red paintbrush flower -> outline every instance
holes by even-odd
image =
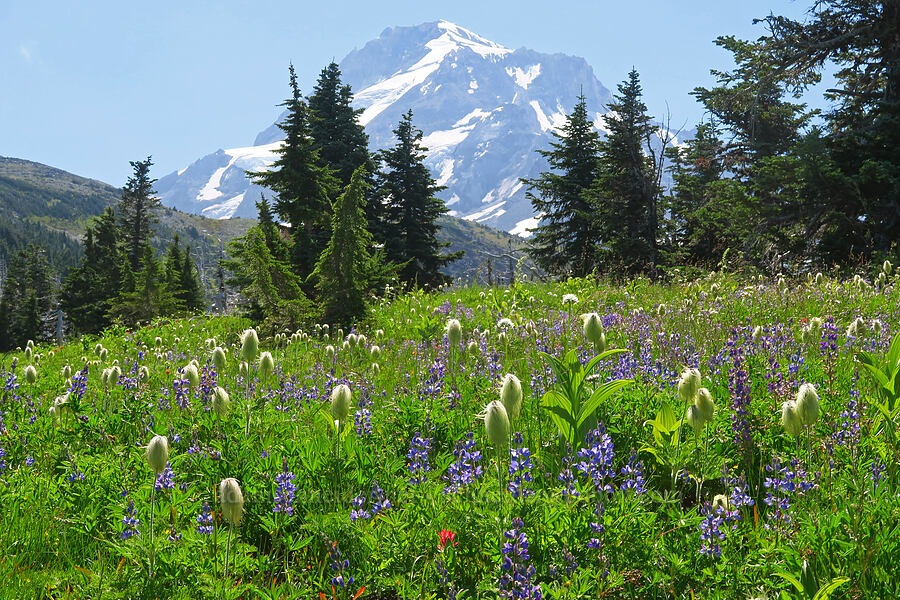
[[[443,551],[447,543],[448,542],[452,542],[453,547],[459,544],[455,540],[455,533],[449,530],[444,529],[439,532],[439,541],[438,546],[439,550]]]

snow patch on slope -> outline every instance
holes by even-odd
[[[509,76],[513,78],[517,85],[526,90],[532,82],[541,74],[541,64],[533,64],[526,71],[519,67],[507,67],[505,71]]]
[[[529,230],[537,227],[540,221],[540,217],[536,216],[537,217],[530,217],[517,222],[514,228],[508,232],[512,235],[523,237],[529,237],[533,235]]]

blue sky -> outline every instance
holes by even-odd
[[[669,108],[674,125],[695,124],[702,116],[702,108],[687,94],[697,85],[711,85],[710,68],[729,69],[729,56],[711,43],[720,34],[754,39],[765,32],[751,20],[772,13],[802,18],[811,2],[782,0],[566,0],[555,2],[520,0],[359,2],[164,0],[137,3],[125,0],[0,0],[0,154],[33,160],[120,186],[131,172],[128,162],[153,155],[156,179],[216,149],[248,145],[280,113],[277,105],[287,94],[287,63],[294,62],[304,94],[310,90],[321,67],[378,36],[385,27],[446,19],[510,48],[528,47],[541,52],[558,52],[585,57],[605,86],[613,90],[633,66],[640,72],[649,111],[659,117]]]

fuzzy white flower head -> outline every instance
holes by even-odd
[[[326,357],[330,360],[334,358],[335,356],[335,350],[334,346],[328,344],[325,348],[325,353]]]
[[[760,326],[756,326],[753,331],[751,335],[752,340],[754,341],[758,341],[762,333],[762,327]]]
[[[462,330],[460,322],[456,319],[451,319],[447,322],[445,330],[450,346],[453,347],[457,346],[460,342],[462,337]]]
[[[357,345],[358,340],[358,336],[354,333],[350,333],[347,337],[346,341],[349,345],[350,348],[355,348]]]
[[[377,345],[373,345],[370,350],[370,354],[371,358],[375,361],[379,360],[382,354],[381,348]]]
[[[241,361],[239,365],[239,373],[240,377],[246,380],[249,376],[250,372],[249,364],[245,361]]]
[[[512,320],[505,317],[498,320],[497,325],[497,329],[506,329],[513,328],[514,324]]]
[[[583,315],[583,331],[585,336],[592,344],[597,345],[604,333],[603,326],[599,315],[595,312],[591,312]]]
[[[219,492],[219,499],[223,517],[230,525],[235,526],[239,525],[241,521],[243,513],[244,499],[240,486],[236,479],[232,478],[227,478],[220,481]]]
[[[702,430],[705,421],[696,406],[692,404],[688,408],[685,415],[685,418],[687,422],[692,428],[696,434],[699,434]]]
[[[814,424],[818,420],[820,407],[819,404],[819,397],[813,384],[807,382],[801,385],[796,396],[795,409],[803,425],[809,426]]]
[[[61,374],[64,379],[68,379],[71,377],[72,371],[71,366],[67,365],[66,365],[61,369]]]
[[[225,367],[226,369],[227,360],[225,352],[223,348],[217,346],[213,349],[212,354],[212,361],[217,371],[218,376],[224,375]]]
[[[347,419],[351,402],[352,393],[349,387],[345,384],[339,384],[332,390],[331,397],[331,411],[332,415],[335,420],[343,423]]]
[[[146,365],[142,365],[139,370],[138,375],[138,379],[142,381],[146,381],[150,378],[150,373],[149,369]]]
[[[260,355],[259,366],[259,375],[261,380],[265,381],[273,374],[275,365],[274,360],[270,352],[265,351]]]
[[[255,329],[249,328],[242,333],[241,340],[241,355],[243,360],[248,363],[252,363],[256,361],[256,359],[259,347],[259,339]]]
[[[107,361],[108,354],[108,350],[105,348],[101,348],[100,352],[98,354],[99,359],[103,362]]]
[[[183,369],[183,374],[184,378],[188,380],[190,387],[194,388],[198,386],[200,381],[199,371],[198,371],[196,366],[192,363],[188,363]]]
[[[484,418],[487,437],[494,447],[505,447],[508,443],[510,427],[509,416],[502,402],[494,400],[487,405]]]
[[[36,368],[32,365],[29,365],[25,367],[23,374],[25,381],[29,384],[33,384],[36,382],[38,375]]]
[[[500,393],[500,398],[510,420],[516,420],[521,412],[523,395],[521,382],[514,374],[508,373],[502,379]]]
[[[816,285],[821,285],[824,281],[824,275],[820,272],[818,272],[815,277],[815,281]]]
[[[893,270],[893,266],[891,262],[889,260],[885,260],[882,266],[882,270],[885,275],[889,276],[891,275]]]
[[[474,356],[478,354],[480,350],[478,343],[473,340],[468,343],[467,347],[467,351],[470,355]]]
[[[217,416],[218,418],[223,419],[227,416],[230,406],[230,399],[227,391],[218,386],[214,390],[212,401],[212,407],[213,411]]]
[[[684,403],[692,402],[697,395],[701,386],[702,378],[700,371],[698,369],[685,367],[681,374],[678,384],[678,390],[679,396]]]
[[[802,421],[797,413],[795,403],[792,401],[783,402],[782,408],[781,423],[788,435],[796,436],[800,434],[802,430]]]
[[[166,436],[156,435],[151,440],[146,449],[146,458],[151,469],[157,474],[161,473],[165,469],[169,456],[169,450],[168,441]]]
[[[562,300],[562,304],[578,304],[578,299],[576,295],[569,293],[563,295]]]
[[[713,419],[715,411],[715,405],[711,394],[707,388],[699,388],[694,404],[699,412],[704,421],[710,421]]]

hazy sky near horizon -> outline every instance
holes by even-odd
[[[131,172],[129,162],[153,155],[155,179],[185,166],[216,149],[251,145],[257,133],[271,124],[282,110],[277,106],[288,94],[287,63],[295,64],[303,93],[309,93],[321,68],[379,35],[385,28],[446,19],[504,46],[585,57],[604,86],[613,90],[633,66],[640,72],[649,111],[658,117],[670,110],[673,126],[692,126],[702,118],[702,109],[688,93],[696,86],[711,84],[710,68],[729,69],[731,56],[712,43],[719,34],[751,39],[764,34],[763,26],[751,22],[772,13],[803,19],[811,0],[617,0],[570,0],[559,2],[488,0],[365,2],[323,2],[224,0],[157,0],[139,3],[119,0],[0,0],[0,155],[29,159],[121,187]]]

